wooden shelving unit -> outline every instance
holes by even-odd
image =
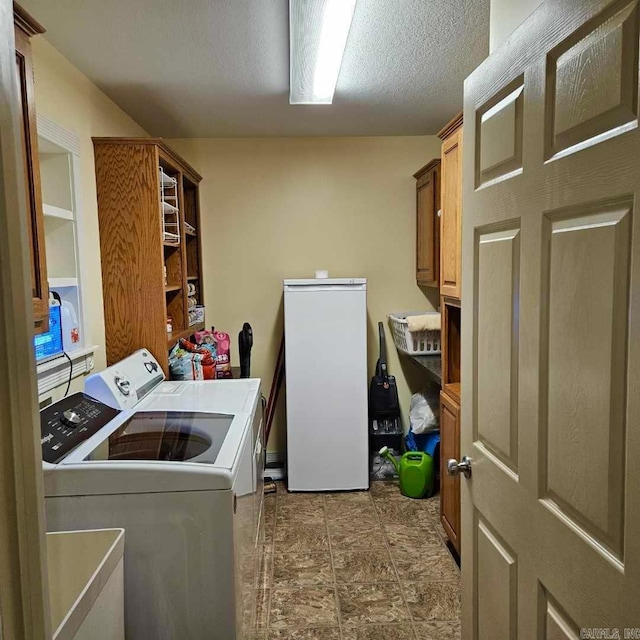
[[[440,282],[442,325],[442,373],[441,412],[441,523],[456,551],[460,552],[460,477],[447,476],[446,463],[448,458],[460,459],[461,371],[461,277],[462,179],[462,140],[463,122],[461,112],[448,123],[438,135],[442,139],[440,245]]]
[[[442,297],[442,342],[443,346],[442,363],[442,390],[449,395],[451,399],[460,404],[461,399],[460,392],[461,368],[461,304],[459,300],[451,298]]]
[[[204,305],[200,237],[199,183],[202,177],[159,138],[94,138],[104,300],[107,362],[111,365],[140,348],[148,348],[168,374],[168,351],[176,341],[204,328],[204,322],[190,323],[189,298],[195,298],[199,305]],[[168,316],[172,320],[173,332],[166,332]],[[194,295],[189,295],[189,286],[195,287]]]

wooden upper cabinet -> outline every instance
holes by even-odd
[[[440,256],[440,224],[438,213],[440,206],[440,159],[434,159],[414,175],[416,181],[417,238],[416,249],[416,275],[417,285],[439,288]]]
[[[44,29],[18,5],[14,3],[14,15],[17,75],[20,101],[20,123],[25,182],[27,225],[30,249],[30,264],[31,286],[35,332],[42,333],[49,330],[49,295],[46,264],[44,225],[36,123],[33,71],[30,38],[35,35],[44,33]]]
[[[462,234],[462,113],[445,127],[438,135],[443,140],[442,147],[442,185],[440,229],[441,233],[440,270],[440,281],[441,295],[457,299],[461,299],[461,286],[462,256],[461,252]]]

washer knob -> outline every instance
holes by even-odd
[[[127,379],[117,375],[114,379],[114,383],[121,394],[125,396],[129,396],[131,392],[131,382]]]
[[[81,424],[82,419],[80,415],[76,412],[71,409],[64,411],[60,421],[66,426],[71,428],[75,428]]]

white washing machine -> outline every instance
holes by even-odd
[[[188,382],[165,382],[162,370],[149,351],[141,350],[121,362],[87,378],[84,394],[75,394],[41,411],[42,442],[45,485],[47,528],[52,531],[119,526],[126,528],[125,579],[125,618],[127,640],[236,639],[248,636],[253,631],[261,530],[263,485],[262,408],[259,380],[231,380]]]

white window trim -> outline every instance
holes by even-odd
[[[68,359],[62,355],[37,366],[38,390],[38,395],[40,399],[56,388],[69,382],[69,370],[70,364]],[[68,353],[72,364],[71,379],[74,379],[92,371],[94,367],[94,352],[99,347],[92,345]]]

